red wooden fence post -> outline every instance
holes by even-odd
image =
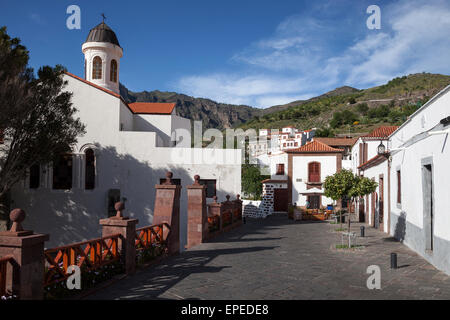
[[[116,216],[100,220],[99,222],[102,227],[102,237],[107,237],[116,234],[121,234],[118,245],[125,263],[125,270],[126,274],[134,274],[136,267],[136,250],[135,246],[136,228],[139,219],[131,219],[127,217],[123,217],[124,204],[121,202],[116,202],[115,207],[117,212]]]
[[[195,180],[193,185],[187,186],[188,207],[187,214],[187,248],[194,246],[203,242],[206,238],[208,230],[207,212],[206,203],[206,186],[199,184],[200,175],[195,175]]]
[[[43,298],[43,286],[45,266],[44,263],[44,242],[49,240],[49,235],[45,234],[34,234],[33,231],[24,231],[21,224],[24,220],[26,215],[24,211],[20,209],[13,209],[10,214],[10,219],[13,223],[9,231],[0,232],[0,257],[11,256],[13,260],[13,268],[8,268],[6,277],[7,283],[7,288],[11,290],[13,294],[24,300],[32,299],[35,300]]]
[[[180,226],[180,203],[181,185],[175,185],[172,180],[173,175],[172,172],[166,172],[166,181],[160,185],[155,185],[156,192],[153,221],[152,224],[168,223],[170,226],[170,233],[165,232],[164,239],[167,237],[169,254],[177,254],[180,250],[180,239],[179,234]]]

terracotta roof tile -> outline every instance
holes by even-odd
[[[397,130],[398,126],[382,126],[375,129],[370,133],[364,136],[361,137],[365,138],[386,138],[390,135],[396,130]]]
[[[140,102],[136,102],[134,103],[130,103],[128,104],[131,109],[134,113],[147,114],[171,114],[176,104],[174,103],[156,103]]]
[[[358,165],[358,169],[360,169],[364,170],[368,168],[372,167],[381,163],[385,161],[387,158],[388,153],[385,154],[387,155],[377,155],[367,161],[359,166]]]
[[[323,137],[319,137],[315,138],[314,136],[314,140],[321,142],[330,146],[351,146],[356,142],[357,138],[343,138]]]
[[[330,147],[329,145],[323,143],[316,140],[307,143],[301,147],[294,149],[289,150],[285,151],[288,153],[292,153],[313,152],[342,152],[343,150]]]

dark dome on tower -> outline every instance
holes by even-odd
[[[103,22],[91,29],[85,42],[105,42],[114,44],[120,47],[117,37],[113,30],[107,25]]]

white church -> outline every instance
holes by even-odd
[[[174,183],[181,185],[180,240],[182,250],[186,242],[187,208],[186,186],[192,184],[194,175],[200,174],[202,183],[207,186],[207,197],[210,202],[215,195],[222,202],[228,194],[234,199],[241,189],[241,150],[204,148],[191,148],[191,121],[176,115],[176,106],[172,103],[127,103],[120,95],[119,89],[120,61],[124,53],[113,30],[103,22],[91,29],[82,49],[84,56],[84,79],[67,72],[64,76],[68,83],[64,90],[72,92],[72,103],[78,111],[76,115],[86,127],[86,133],[79,137],[70,154],[61,155],[58,162],[47,165],[37,165],[31,168],[26,179],[14,187],[11,193],[11,206],[23,208],[28,215],[23,227],[39,233],[50,233],[50,241],[45,244],[49,247],[70,243],[100,236],[99,219],[113,215],[113,205],[118,199],[125,202],[125,215],[139,219],[138,227],[150,225],[152,221],[156,185],[164,179],[166,171],[172,171]]]

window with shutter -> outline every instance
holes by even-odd
[[[277,168],[276,173],[278,175],[284,175],[285,173],[284,168],[284,164],[277,164]]]
[[[321,181],[320,176],[320,163],[318,162],[312,162],[308,164],[308,181],[311,182],[319,182]]]

